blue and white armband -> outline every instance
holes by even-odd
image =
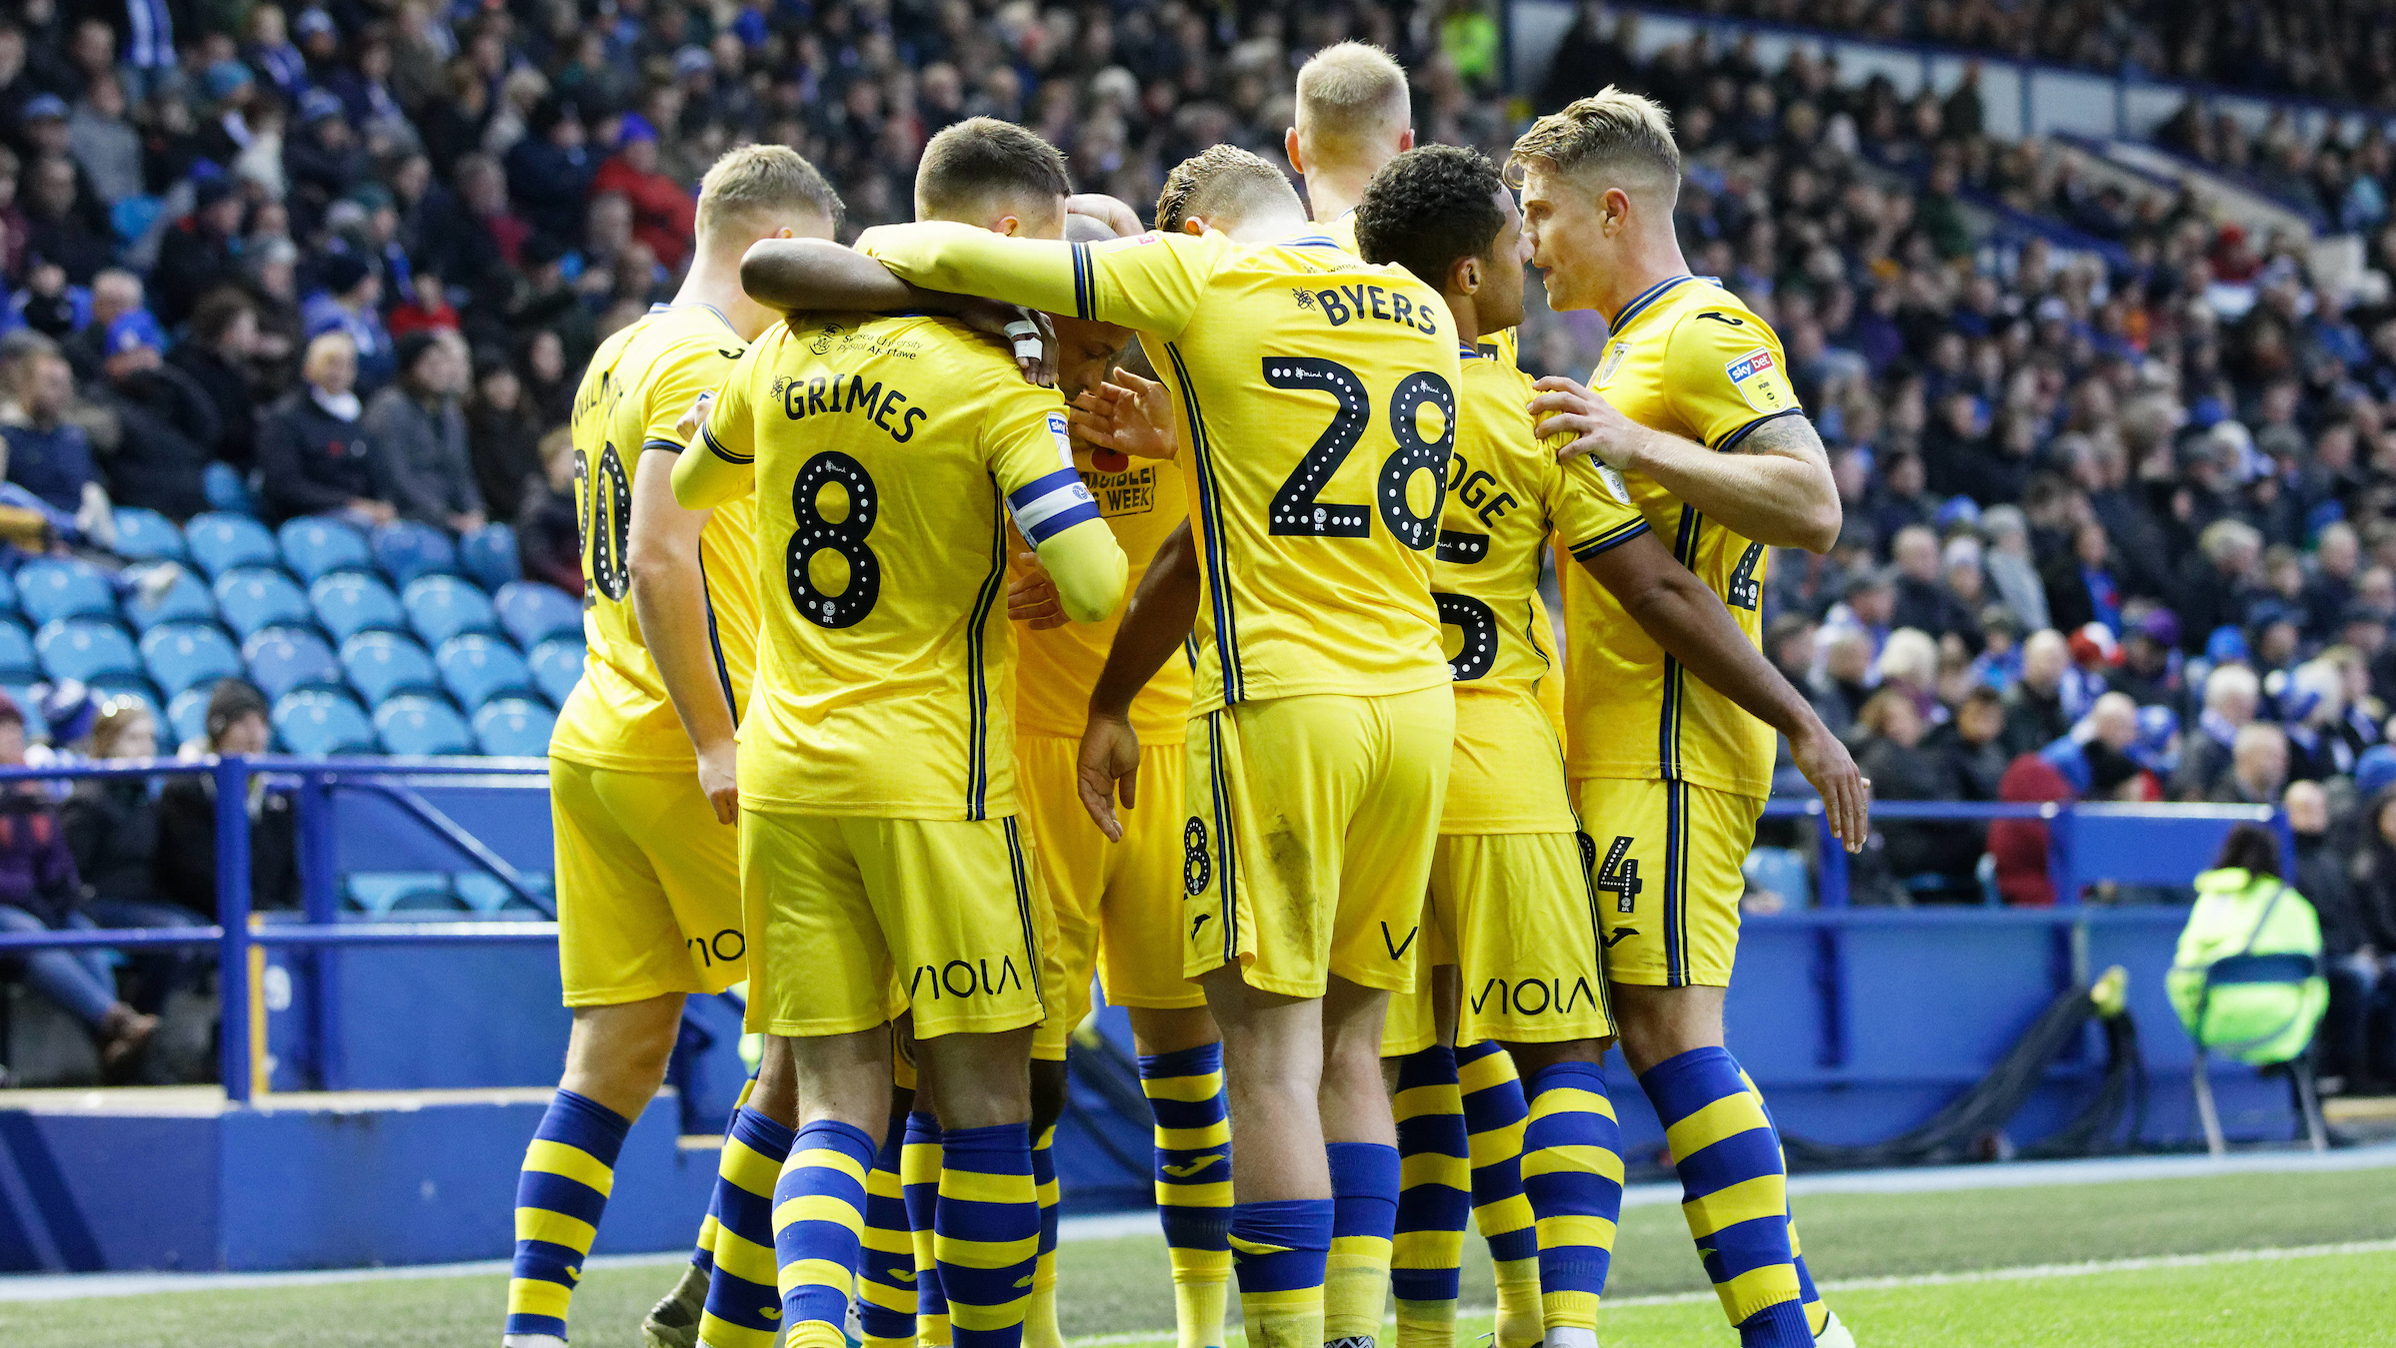
[[[1008,495],[1007,503],[1019,532],[1036,547],[1074,525],[1102,518],[1096,502],[1076,471],[1067,467],[1044,476]]]

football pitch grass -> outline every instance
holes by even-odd
[[[2364,1348],[2396,1344],[2396,1169],[2252,1173],[1927,1192],[1832,1192],[1800,1196],[1796,1208],[1809,1263],[1864,1348],[2063,1346]],[[479,1272],[444,1276],[392,1276],[40,1301],[0,1300],[0,1343],[10,1348],[368,1348],[496,1344],[505,1277]],[[1677,1348],[1736,1343],[1703,1279],[1675,1205],[1657,1202],[1625,1210],[1599,1341],[1608,1348]],[[1082,1348],[1171,1348],[1172,1301],[1161,1239],[1144,1233],[1067,1241],[1060,1251],[1064,1332]],[[674,1261],[597,1261],[573,1304],[573,1342],[580,1348],[633,1348],[640,1315],[680,1272]],[[1492,1287],[1485,1254],[1469,1239],[1458,1343],[1488,1332]]]

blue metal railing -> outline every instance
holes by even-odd
[[[169,776],[207,776],[215,794],[217,923],[207,926],[0,933],[0,954],[49,949],[146,950],[215,947],[221,992],[220,1072],[228,1100],[242,1104],[252,1099],[257,1058],[252,979],[252,951],[412,946],[466,946],[555,942],[555,921],[343,922],[339,913],[334,798],[344,790],[397,803],[405,817],[518,895],[553,913],[510,864],[470,831],[412,791],[411,781],[494,782],[545,790],[546,762],[521,759],[300,759],[227,757],[222,759],[0,769],[0,791],[24,782]],[[1815,831],[1817,909],[1784,916],[1817,926],[1828,1063],[1842,1059],[1839,933],[1848,928],[1923,921],[2042,921],[2058,924],[2059,959],[2069,961],[2068,933],[2085,923],[2078,901],[2085,886],[2101,879],[2154,880],[2132,860],[2072,845],[2079,827],[2098,821],[2142,821],[2166,827],[2201,825],[2218,830],[2238,822],[2262,822],[2286,833],[2284,817],[2267,807],[2032,804],[1894,801],[1874,805],[1876,822],[2037,820],[2050,826],[2050,866],[2058,908],[2039,913],[1943,908],[1936,911],[1849,908],[1848,855],[1830,834],[1818,799],[1779,797],[1765,804],[1765,818],[1809,820]],[[248,797],[251,780],[261,775],[295,787],[304,921],[253,925]],[[308,971],[320,982],[317,1015],[332,1014],[320,986],[335,975],[329,964]]]

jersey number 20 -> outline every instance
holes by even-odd
[[[631,501],[628,478],[614,444],[605,444],[596,465],[592,464],[583,450],[574,451],[576,487],[584,503],[580,522],[590,583],[611,602],[622,602],[629,592],[629,560],[627,550]]]
[[[836,451],[823,451],[802,464],[792,488],[792,505],[796,526],[786,549],[787,588],[796,611],[821,628],[838,629],[855,625],[872,612],[878,600],[882,577],[879,559],[865,541],[878,519],[878,491],[866,468],[852,456]],[[847,585],[835,595],[817,587],[810,573],[810,562],[821,551],[833,551],[848,563]],[[834,482],[843,488],[849,505],[840,521],[826,520],[818,502],[823,489]]]
[[[1318,497],[1369,428],[1372,412],[1362,379],[1349,367],[1330,359],[1307,357],[1267,357],[1261,362],[1264,381],[1274,388],[1330,393],[1339,403],[1333,418],[1276,493],[1270,503],[1269,534],[1363,539],[1369,536],[1371,507],[1321,502]],[[1391,395],[1387,412],[1396,449],[1382,465],[1374,487],[1374,505],[1384,523],[1403,545],[1418,552],[1434,543],[1444,499],[1447,460],[1454,441],[1456,404],[1447,380],[1432,372],[1416,372],[1403,378]],[[1407,499],[1408,484],[1417,470],[1432,472],[1434,488],[1428,514],[1416,515]],[[1416,423],[1416,414],[1425,403],[1439,407],[1443,428],[1435,441],[1422,438]]]

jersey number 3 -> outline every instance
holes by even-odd
[[[797,612],[821,628],[838,629],[853,626],[871,613],[878,601],[882,578],[879,559],[865,541],[878,519],[878,491],[866,468],[850,454],[827,450],[812,457],[800,468],[792,489],[792,506],[796,527],[786,548],[787,589]],[[838,593],[830,593],[816,586],[809,569],[818,552],[836,552],[848,565],[848,581]],[[842,487],[849,503],[842,519],[827,520],[819,503],[824,487],[836,483]]]
[[[1374,487],[1374,506],[1325,503],[1318,497],[1368,430],[1373,412],[1362,379],[1346,365],[1328,359],[1308,357],[1267,357],[1261,362],[1264,381],[1274,388],[1330,393],[1338,402],[1337,412],[1270,501],[1269,534],[1360,539],[1368,536],[1374,507],[1393,535],[1406,547],[1417,552],[1433,546],[1443,505],[1447,462],[1455,434],[1455,397],[1447,380],[1432,372],[1406,375],[1392,394],[1387,413],[1396,449],[1382,465]],[[1434,486],[1428,514],[1416,515],[1408,502],[1408,485],[1417,470],[1430,471]],[[1425,403],[1439,407],[1443,426],[1437,439],[1423,439],[1415,418]]]

